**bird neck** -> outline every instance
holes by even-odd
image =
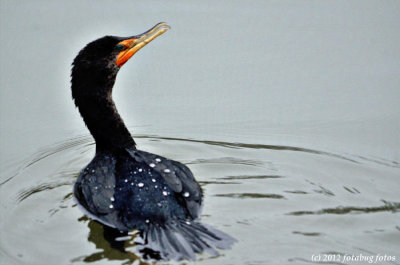
[[[83,98],[75,98],[75,102],[90,132],[94,138],[96,143],[96,152],[107,151],[114,151],[123,150],[127,148],[131,148],[135,149],[135,143],[130,133],[126,127],[115,106],[110,94],[105,97],[84,96]]]

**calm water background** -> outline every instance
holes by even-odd
[[[200,256],[197,264],[312,264],[312,255],[325,254],[374,256],[378,254],[396,256],[396,260],[386,264],[400,264],[400,34],[400,1],[91,1],[2,1],[0,5],[0,145],[0,217],[0,264],[139,264],[128,241],[126,253],[111,247],[103,237],[102,226],[87,219],[76,207],[71,195],[73,182],[80,169],[88,163],[94,154],[94,144],[71,100],[69,84],[70,65],[77,52],[88,42],[106,34],[125,36],[141,33],[160,21],[167,21],[173,28],[142,50],[120,71],[114,90],[114,99],[127,125],[137,139],[139,147],[186,163],[195,174],[205,190],[204,221],[236,237],[239,242],[229,251],[221,252],[219,257]],[[341,260],[327,264],[366,264]]]

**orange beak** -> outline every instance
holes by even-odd
[[[131,37],[122,41],[117,44],[119,45],[123,45],[125,49],[120,52],[117,56],[116,65],[120,67],[128,61],[136,52],[169,29],[171,28],[167,23],[161,22],[163,23],[159,23],[149,30],[148,31],[137,36]]]

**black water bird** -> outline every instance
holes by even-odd
[[[71,78],[73,99],[96,143],[96,153],[94,158],[81,172],[74,186],[74,194],[78,204],[89,217],[105,225],[125,232],[137,229],[139,233],[137,245],[139,249],[150,249],[158,254],[161,259],[168,260],[195,259],[195,253],[207,252],[217,254],[216,248],[228,249],[235,240],[226,234],[198,221],[202,203],[202,191],[188,167],[176,161],[137,149],[135,142],[117,111],[112,98],[112,90],[118,71],[137,51],[170,28],[167,23],[159,23],[147,32],[136,36],[126,37],[105,36],[90,43],[79,52],[73,63]]]

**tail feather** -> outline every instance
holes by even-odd
[[[205,233],[201,233],[201,230],[198,230],[198,226],[194,223],[191,223],[190,226],[185,223],[183,224],[182,225],[182,230],[186,231],[189,235],[189,240],[196,245],[200,247],[200,249],[199,253],[204,251],[210,254],[211,255],[218,255],[218,251],[215,249],[217,241],[217,240],[221,240],[221,238],[216,238],[216,240],[210,240],[209,236]]]
[[[236,240],[221,231],[214,228],[205,224],[203,224],[195,223],[194,225],[201,235],[204,235],[204,239],[210,244],[214,245],[216,248],[221,249],[228,249]]]
[[[206,242],[205,243],[195,230],[191,229],[192,228],[188,229],[185,225],[182,225],[181,229],[181,233],[185,236],[185,239],[191,243],[190,247],[192,248],[195,253],[200,253],[211,248],[210,247]],[[209,251],[207,252],[212,255],[216,255],[219,253],[218,252],[214,250],[215,251]]]
[[[177,253],[181,253],[182,257],[182,258],[187,257],[195,257],[195,253],[192,248],[188,245],[186,243],[185,239],[180,233],[175,230],[171,230],[168,229],[164,230],[164,231],[166,235],[169,242],[174,249]]]
[[[161,259],[166,260],[196,260],[196,253],[206,252],[212,255],[218,255],[218,251],[215,249],[229,249],[236,240],[230,236],[214,228],[199,222],[174,221],[163,225],[150,224],[146,230],[142,231],[141,235],[143,240],[142,243],[137,242],[137,249],[141,252],[150,249],[158,253]]]
[[[186,232],[186,236],[187,234],[186,240],[190,243],[193,250],[197,250],[196,254],[197,253],[206,252],[211,255],[218,255],[218,251],[213,248],[213,244],[211,243],[212,244],[207,243],[207,240],[205,240],[204,236],[200,235],[195,229],[192,229],[192,227],[188,227],[184,225],[182,225],[182,232]]]

